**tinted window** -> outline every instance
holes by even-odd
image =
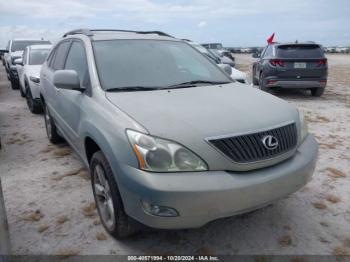
[[[80,79],[82,85],[86,87],[86,82],[85,82],[88,78],[88,68],[85,51],[83,44],[80,42],[74,41],[69,51],[66,61],[65,65],[65,69],[71,70],[75,70],[77,73]]]
[[[95,58],[102,87],[106,89],[112,88],[141,86],[162,88],[189,81],[202,81],[231,82],[229,78],[216,66],[205,57],[187,44],[182,42],[149,40],[114,40],[110,41],[97,41],[93,42]]]
[[[323,57],[324,53],[322,49],[321,49],[319,45],[281,45],[283,46],[278,46],[277,51],[277,57],[294,58],[316,58]]]
[[[47,49],[35,49],[37,50],[32,50],[29,54],[29,65],[42,65],[44,62],[48,54],[49,50]]]
[[[11,52],[19,51],[23,51],[27,46],[32,45],[39,45],[52,44],[48,41],[13,41],[12,44],[11,48]]]
[[[61,43],[60,43],[58,47],[56,49],[55,54],[53,54],[53,60],[50,64],[50,68],[51,67],[55,70],[59,70],[64,68],[64,66],[66,55],[70,45],[70,41],[65,41]]]

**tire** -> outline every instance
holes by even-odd
[[[259,86],[259,81],[260,80],[256,79],[253,75],[252,80],[253,85],[257,86],[258,84]]]
[[[125,239],[135,234],[138,230],[132,224],[130,219],[125,212],[121,197],[111,168],[106,158],[102,152],[98,151],[93,155],[90,163],[91,179],[93,193],[96,205],[102,224],[108,233],[117,239]]]
[[[324,87],[321,87],[317,88],[312,88],[311,91],[312,96],[317,97],[321,97],[323,94],[325,90],[325,89]]]
[[[260,73],[259,82],[259,89],[263,91],[267,92],[268,90],[265,85],[265,79],[263,73]]]
[[[11,86],[12,89],[15,90],[19,89],[19,82],[10,78]]]
[[[256,86],[259,85],[259,81],[255,76],[255,70],[253,66],[252,79],[253,86],[254,85]]]
[[[25,95],[27,104],[29,109],[33,114],[37,114],[42,113],[42,107],[41,102],[38,101],[33,99],[31,91],[29,87],[26,87],[26,91]]]
[[[56,126],[53,119],[50,114],[50,113],[46,104],[44,104],[44,117],[46,130],[47,136],[50,142],[54,144],[57,144],[62,142],[63,141],[62,137],[58,134]]]

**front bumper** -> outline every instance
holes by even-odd
[[[127,166],[121,166],[122,173],[118,180],[121,193],[126,213],[139,222],[150,227],[164,229],[179,229],[200,227],[213,220],[251,211],[293,193],[305,185],[310,179],[315,167],[318,149],[317,143],[312,135],[308,135],[293,157],[276,165],[262,169],[246,172],[234,172],[216,171],[181,173],[151,173]],[[176,217],[161,217],[148,214],[141,207],[141,199],[153,204],[174,208],[180,215]]]

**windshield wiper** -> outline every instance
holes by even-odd
[[[118,87],[114,88],[106,89],[107,92],[124,92],[141,91],[148,91],[157,90],[161,90],[162,88],[153,87],[139,86],[129,86],[127,87]]]
[[[207,84],[214,85],[227,84],[232,82],[219,81],[215,81],[199,80],[193,80],[195,81],[190,81],[177,84],[169,86],[163,89],[172,89],[179,88],[194,87],[198,84]]]

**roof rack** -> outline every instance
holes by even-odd
[[[77,29],[68,32],[63,35],[63,37],[65,37],[69,35],[82,34],[90,37],[94,35],[94,32],[127,32],[141,34],[156,34],[161,36],[172,37],[172,38],[174,37],[170,35],[160,31],[137,31],[127,30],[109,29]]]

